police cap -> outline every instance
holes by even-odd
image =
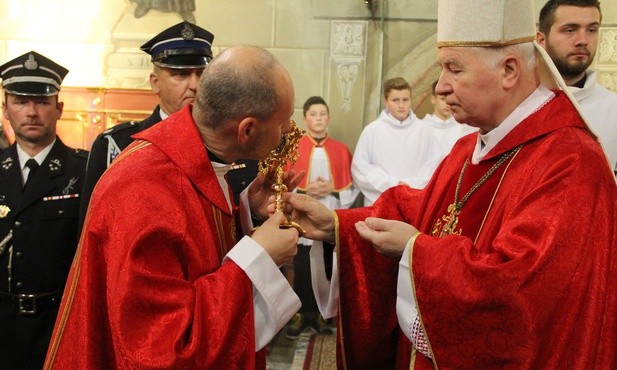
[[[17,95],[36,96],[53,96],[58,94],[63,79],[69,71],[46,57],[33,51],[30,51],[0,66],[0,78],[2,78],[2,85],[6,93]]]
[[[184,21],[169,28],[163,31],[147,42],[140,47],[141,50],[151,55],[151,62],[157,65],[168,68],[196,68],[205,67],[212,58],[211,46],[214,38],[213,34],[204,29],[189,22]]]

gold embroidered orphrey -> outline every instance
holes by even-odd
[[[516,154],[521,149],[522,145],[502,155],[496,163],[475,183],[459,202],[459,194],[462,181],[469,159],[466,159],[458,179],[457,185],[455,191],[454,202],[448,206],[447,211],[449,214],[443,216],[435,222],[431,235],[443,238],[448,235],[454,234],[461,235],[462,229],[457,229],[458,221],[459,221],[458,217],[463,207],[470,197],[495,171],[509,158]]]
[[[284,182],[284,166],[288,163],[294,164],[299,157],[298,150],[299,142],[306,132],[306,131],[296,126],[295,121],[291,120],[291,131],[282,135],[281,141],[278,147],[271,151],[270,155],[265,159],[258,162],[258,167],[259,171],[268,177],[270,175],[274,175],[274,182],[271,187],[275,195],[275,211],[283,211],[283,207],[282,194],[288,190]],[[298,223],[291,221],[285,221],[279,226],[282,228],[296,228],[302,236],[305,232]]]

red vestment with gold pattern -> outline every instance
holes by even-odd
[[[385,192],[373,207],[338,211],[339,233],[337,239],[340,280],[339,369],[410,369],[434,369],[609,369],[617,366],[617,221],[617,187],[600,145],[586,132],[580,119],[563,93],[556,92],[557,96],[520,123],[476,165],[469,163],[458,184],[463,164],[470,159],[478,138],[473,134],[461,139],[442,163],[424,191],[398,186]],[[411,349],[411,344],[398,327],[396,312],[397,259],[382,256],[358,236],[353,224],[369,216],[402,220],[418,228],[422,233],[415,241],[410,257],[412,286],[402,288],[413,290],[433,360]],[[459,201],[501,157],[520,146],[520,150],[509,158],[470,196],[458,215],[458,221],[451,234],[439,236],[447,219],[457,186],[460,191]]]
[[[346,145],[330,138],[326,137],[319,143],[307,133],[298,141],[298,152],[299,156],[295,164],[287,166],[287,169],[292,168],[310,170],[311,166],[313,149],[317,147],[323,147],[325,151],[330,166],[331,178],[334,192],[339,192],[352,186],[351,166],[352,156]],[[308,189],[308,180],[311,174],[307,174],[298,185],[296,189],[306,192]]]
[[[137,140],[122,152],[98,183],[90,204],[84,231],[66,288],[47,358],[45,368],[64,369],[265,369],[265,350],[255,353],[255,333],[252,283],[243,270],[230,260],[223,263],[223,257],[236,243],[235,217],[230,211],[188,106],[152,128],[136,135]]]

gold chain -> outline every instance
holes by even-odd
[[[455,190],[454,203],[450,204],[447,209],[448,215],[444,215],[441,219],[436,221],[432,231],[432,235],[442,237],[452,234],[460,234],[462,230],[456,230],[458,222],[458,215],[464,205],[470,197],[495,171],[509,158],[516,154],[522,147],[522,145],[502,155],[496,163],[476,182],[460,201],[458,200],[463,177],[470,159],[466,159],[458,179],[457,185]]]
[[[454,203],[454,207],[456,212],[460,212],[460,211],[469,198],[490,176],[509,158],[515,154],[521,149],[522,145],[502,155],[496,163],[477,181],[465,195],[461,201],[458,201],[460,188],[462,183],[463,176],[466,168],[469,162],[469,159],[466,160],[461,171],[457,184],[455,192]]]

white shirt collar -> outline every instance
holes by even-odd
[[[225,176],[231,167],[231,165],[224,164],[215,162],[211,162],[218,181],[225,198],[230,211],[233,209],[229,192],[229,186],[226,180]]]
[[[31,157],[24,151],[23,151],[19,145],[16,145],[19,162],[22,170],[25,168],[26,161],[31,158],[34,158],[39,165],[41,165],[47,156],[50,152],[53,146],[57,139],[54,139],[52,143],[47,146],[33,157]]]
[[[508,117],[495,128],[486,134],[479,134],[477,143],[472,156],[472,163],[477,164],[509,133],[521,122],[533,113],[541,108],[549,101],[555,97],[555,93],[541,85],[512,111]],[[483,148],[481,146],[481,141],[485,144]]]
[[[161,120],[164,120],[169,117],[169,113],[168,115],[161,107],[159,110],[159,114],[161,118]]]
[[[581,102],[590,96],[591,96],[595,89],[597,84],[597,79],[595,70],[590,69],[586,69],[586,80],[584,86],[581,88],[573,86],[569,86],[567,87],[577,101]]]

